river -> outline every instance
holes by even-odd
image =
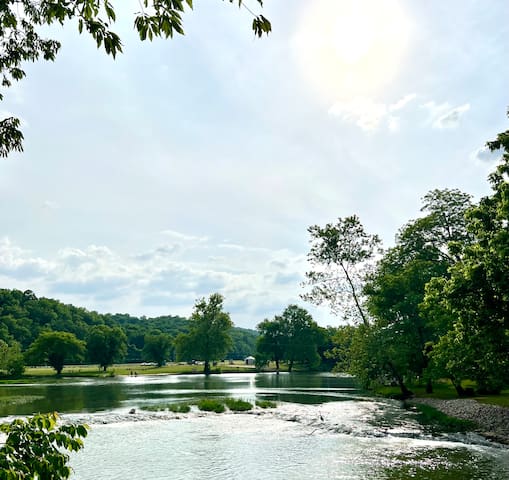
[[[509,479],[509,449],[486,441],[475,434],[441,434],[431,432],[417,422],[415,412],[402,408],[399,402],[369,397],[356,389],[351,378],[326,374],[226,374],[207,377],[200,375],[119,377],[101,380],[88,379],[55,381],[44,384],[0,386],[0,414],[4,417],[56,410],[60,412],[65,421],[86,422],[91,428],[83,450],[72,456],[73,480],[117,479],[160,480],[292,479],[455,480],[492,480]],[[249,413],[203,413],[194,408],[189,414],[144,411],[143,408],[213,396],[242,398],[246,400],[269,399],[278,402],[275,409],[256,409]]]

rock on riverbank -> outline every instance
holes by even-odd
[[[509,408],[493,405],[483,404],[471,399],[460,399],[446,400],[427,398],[412,399],[412,403],[426,404],[440,411],[449,416],[471,421],[477,425],[476,432],[489,439],[504,444],[509,445]]]

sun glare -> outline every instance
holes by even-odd
[[[294,46],[297,58],[304,75],[328,100],[346,99],[361,95],[372,95],[393,79],[397,73],[408,43],[411,27],[410,20],[396,0],[314,0],[306,4],[295,38]]]

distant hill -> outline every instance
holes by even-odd
[[[124,331],[128,339],[128,350],[125,361],[130,362],[141,361],[145,335],[159,332],[166,333],[173,337],[182,332],[186,333],[188,329],[188,320],[182,317],[169,315],[151,318],[143,317],[139,318],[128,314],[102,314],[69,304],[65,304],[57,300],[42,297],[38,298],[32,290],[22,291],[18,290],[0,289],[0,339],[10,344],[15,341],[20,343],[22,350],[26,350],[42,331],[50,330],[71,332],[81,339],[85,339],[91,326],[103,324],[110,326],[120,326]],[[249,329],[234,327],[231,333],[233,341],[233,348],[226,358],[233,359],[241,359],[254,354],[256,347],[257,332]]]

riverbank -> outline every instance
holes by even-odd
[[[409,403],[427,405],[432,407],[449,416],[472,422],[476,425],[475,431],[486,438],[509,446],[509,408],[496,405],[486,404],[481,403],[473,399],[453,399],[419,398],[413,398]]]

